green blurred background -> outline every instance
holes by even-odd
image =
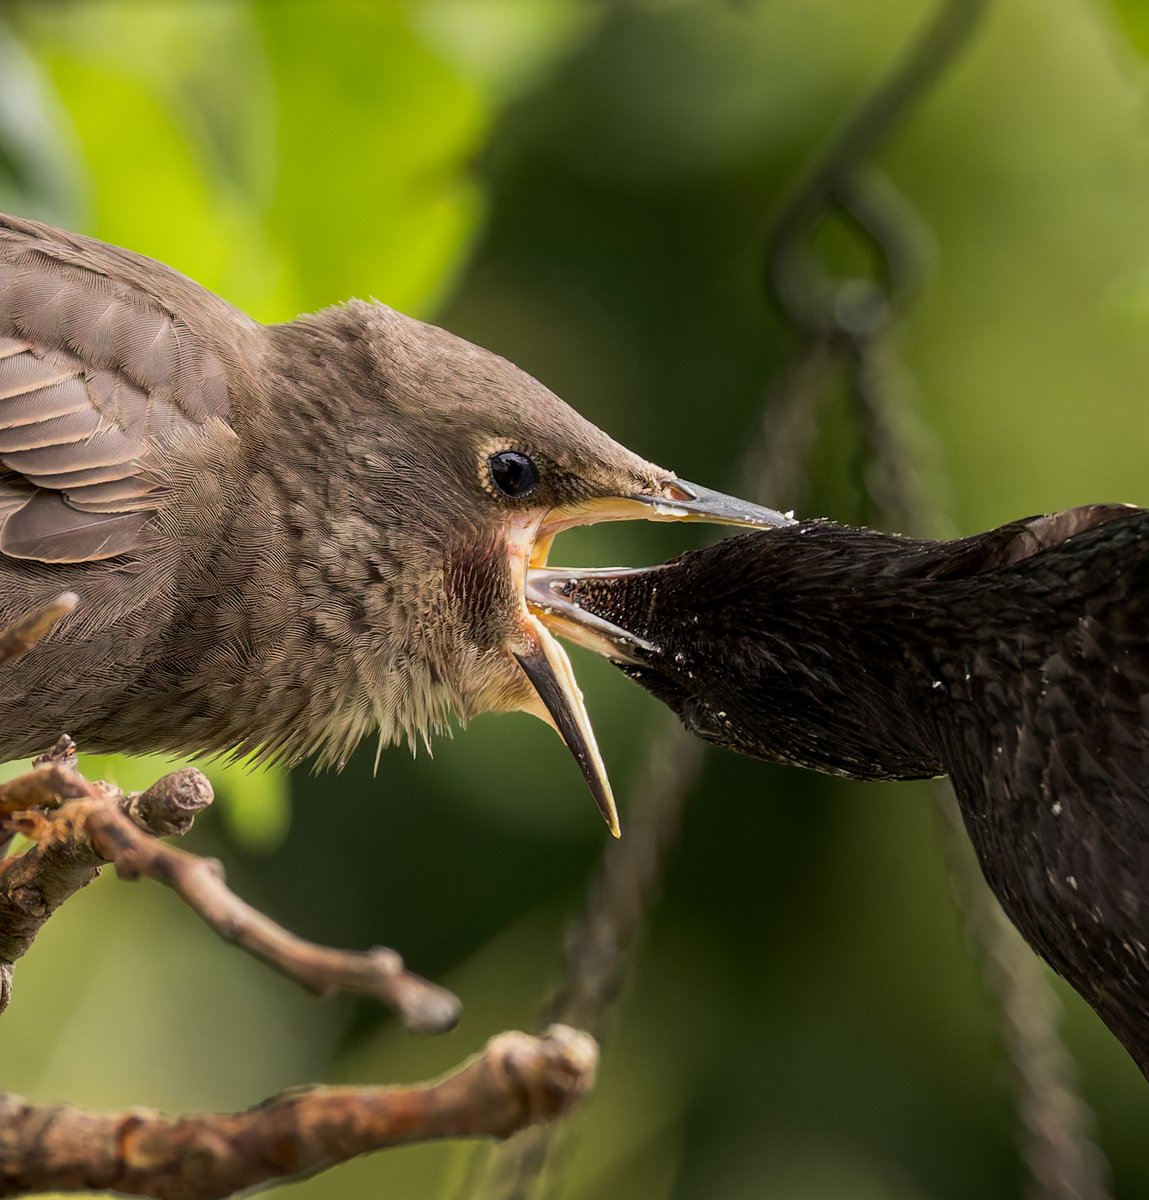
[[[932,7],[910,0],[629,0],[426,0],[403,3],[201,0],[8,3],[0,2],[0,207],[63,224],[163,259],[267,321],[363,295],[430,318],[517,361],[630,446],[693,479],[728,488],[766,392],[796,351],[761,294],[761,249],[771,216],[793,175]],[[922,788],[844,784],[715,754],[709,758],[592,1100],[583,1109],[559,1194],[568,1198],[1008,1198],[1024,1181],[995,1021],[951,904],[935,814]],[[391,749],[374,778],[369,747],[340,775],[224,779],[224,799],[193,835],[194,849],[220,856],[244,896],[307,936],[352,947],[384,942],[462,994],[467,1015],[451,1036],[421,1041],[353,1001],[315,1002],[219,943],[160,888],[102,879],[54,918],[16,974],[15,1000],[0,1029],[5,1088],[80,1104],[239,1107],[298,1082],[420,1079],[452,1065],[501,1028],[530,1025],[560,966],[562,935],[600,852],[605,832],[564,749],[541,724],[520,717],[483,719],[426,755]],[[1149,118],[1142,0],[996,0],[970,50],[884,147],[879,162],[915,207],[930,240],[930,273],[896,336],[899,370],[936,442],[925,482],[964,533],[1026,514],[1100,499],[1149,503],[1142,465],[1149,450]],[[1149,1195],[1149,1088],[1090,1012],[1065,990],[1066,1030],[1122,1198]],[[281,1193],[298,1197],[459,1196],[471,1148],[443,1146],[386,1153]],[[576,663],[622,802],[656,707],[609,667],[578,653]],[[655,561],[687,543],[682,530],[625,527],[564,535],[554,562]],[[863,507],[827,455],[805,511],[855,519]]]

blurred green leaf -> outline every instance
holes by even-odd
[[[64,112],[37,59],[26,51],[0,13],[0,210],[35,211],[45,219],[67,224],[78,221],[83,187]]]
[[[607,6],[594,0],[409,0],[407,7],[417,28],[487,89],[503,98],[521,93],[554,69],[558,61],[586,38],[606,16]]]
[[[321,21],[311,4],[264,2],[256,6],[269,51],[280,133],[276,183],[268,218],[278,240],[292,250],[302,304],[310,309],[357,295],[371,294],[405,311],[426,312],[450,284],[481,213],[481,195],[468,170],[489,129],[493,107],[481,88],[420,37],[400,3],[325,5]]]
[[[1131,45],[1143,55],[1149,56],[1149,5],[1143,0],[1112,0],[1113,10]]]
[[[83,231],[162,260],[257,315],[284,315],[294,302],[290,279],[268,243],[261,208],[260,179],[270,173],[266,158],[250,148],[271,145],[271,97],[261,82],[258,32],[245,18],[246,4],[136,4],[128,0],[95,0],[90,4],[23,9],[26,41],[47,69],[58,99],[71,120],[89,177],[92,213]],[[209,69],[215,103],[241,89],[247,103],[232,105],[230,126],[202,98]],[[224,139],[220,128],[246,131]],[[237,178],[236,159],[246,163]]]

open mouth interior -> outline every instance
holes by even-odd
[[[655,649],[650,643],[581,606],[569,595],[571,582],[597,576],[614,578],[633,570],[647,570],[651,568],[551,568],[546,565],[557,530],[551,530],[544,522],[543,532],[532,549],[522,583],[522,591],[528,616],[539,627],[612,660],[638,663],[632,652],[635,648],[650,652]],[[573,522],[563,524],[563,529],[572,527]]]
[[[514,654],[542,703],[542,714],[558,732],[576,760],[613,837],[621,835],[616,803],[585,703],[568,656],[555,633],[604,655],[625,642],[628,634],[584,611],[578,620],[566,616],[556,594],[552,603],[551,581],[570,576],[571,572],[551,571],[546,566],[556,535],[567,529],[606,520],[632,519],[649,515],[632,501],[593,502],[574,511],[552,510],[534,527],[521,528],[510,543],[516,590],[522,599],[522,620],[528,649]]]
[[[564,593],[563,584],[571,579],[626,574],[627,568],[553,569],[546,566],[556,534],[573,527],[617,520],[701,521],[754,528],[775,527],[793,522],[793,516],[766,509],[677,480],[669,480],[658,495],[594,499],[568,509],[553,509],[540,519],[513,526],[508,542],[517,591],[521,598],[525,649],[513,653],[540,699],[546,718],[570,748],[614,837],[620,836],[617,808],[587,710],[568,657],[555,634],[617,661],[639,662],[632,650],[653,651],[651,644],[583,608]]]

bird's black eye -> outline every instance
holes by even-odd
[[[488,464],[491,479],[496,488],[510,498],[522,498],[530,495],[539,484],[539,472],[534,462],[528,455],[516,450],[503,450],[489,455]]]

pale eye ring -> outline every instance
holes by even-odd
[[[487,462],[491,482],[496,489],[508,498],[519,499],[529,496],[536,490],[540,480],[540,476],[537,466],[530,456],[518,450],[504,449],[489,455]]]

